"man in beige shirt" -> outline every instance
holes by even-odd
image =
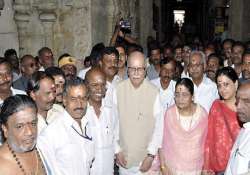
[[[129,79],[121,82],[114,91],[114,102],[118,110],[119,126],[119,140],[116,146],[116,154],[117,162],[120,168],[119,170],[121,175],[136,175],[147,174],[147,172],[151,167],[153,160],[162,141],[162,107],[160,103],[158,89],[145,78],[146,73],[145,69],[146,69],[145,59],[143,53],[136,51],[128,56],[128,71]]]

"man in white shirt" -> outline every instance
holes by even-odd
[[[2,105],[4,100],[10,96],[18,94],[27,94],[24,91],[18,90],[11,87],[12,81],[12,75],[11,66],[9,62],[4,58],[0,58],[0,108]],[[3,140],[1,132],[1,128],[0,130],[0,145],[2,144]]]
[[[47,120],[48,116],[48,112],[53,106],[55,99],[55,95],[56,91],[55,90],[55,86],[53,77],[47,75],[43,72],[39,71],[35,73],[34,73],[28,83],[28,89],[27,91],[29,96],[35,101],[38,108],[38,134],[45,128],[46,128],[48,124]]]
[[[10,63],[4,58],[0,58],[0,105],[2,105],[3,101],[10,96],[18,94],[27,94],[24,91],[18,90],[11,87],[13,78],[12,76],[12,72]]]
[[[120,80],[121,80],[117,74],[118,70],[119,53],[116,49],[115,47],[106,47],[102,50],[101,55],[101,59],[99,60],[99,64],[101,69],[104,73],[106,77],[106,85],[107,89],[105,99],[104,99],[106,104],[108,104],[108,102],[111,106],[113,103],[113,98],[112,100],[114,88]]]
[[[125,80],[118,84],[114,93],[114,101],[118,109],[119,123],[119,139],[118,146],[116,148],[116,156],[119,167],[120,175],[134,175],[147,174],[152,164],[154,157],[161,146],[162,141],[163,125],[162,108],[160,102],[158,89],[154,86],[145,78],[146,70],[146,65],[143,53],[135,51],[128,56],[128,71],[129,79]]]
[[[94,143],[92,139],[92,134],[88,118],[85,114],[87,109],[88,92],[86,87],[82,79],[77,78],[67,81],[66,84],[63,96],[63,103],[65,107],[65,110],[63,114],[52,122],[40,135],[38,138],[38,146],[42,153],[50,170],[52,175],[89,175],[91,170],[90,171],[94,158]]]
[[[160,78],[157,78],[153,80],[150,81],[159,88],[160,92],[160,101],[164,109],[165,112],[168,108],[169,107],[175,103],[174,100],[175,85],[176,83],[173,79],[174,75],[176,71],[176,64],[175,60],[167,58],[165,58],[161,60],[160,65],[161,66],[160,71]]]
[[[214,100],[219,98],[219,97],[216,84],[206,77],[204,73],[205,73],[206,61],[205,55],[203,52],[199,51],[193,51],[191,53],[189,62],[188,67],[189,74],[194,84],[194,91],[195,103],[199,104],[206,109],[208,113]]]
[[[248,81],[247,83],[243,83],[238,89],[236,97],[237,113],[238,116],[240,121],[244,123],[242,128],[236,140],[232,149],[230,157],[225,173],[225,175],[239,175],[247,173],[250,173],[250,84]]]
[[[118,122],[117,118],[116,113],[110,105],[105,103],[103,100],[106,90],[106,79],[105,75],[100,68],[91,68],[86,74],[85,80],[89,93],[89,105],[87,109],[87,114],[89,121],[90,126],[93,127],[93,139],[95,143],[95,160],[91,170],[91,174],[96,175],[113,175],[114,171],[114,165],[115,145],[118,134]]]

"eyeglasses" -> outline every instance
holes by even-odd
[[[144,73],[145,69],[145,67],[128,67],[128,71],[132,73],[136,73],[136,72],[140,74]]]

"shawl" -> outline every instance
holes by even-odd
[[[204,148],[205,140],[207,132],[207,112],[201,106],[197,104],[197,107],[194,115],[198,115],[199,118],[196,124],[187,131],[183,129],[180,122],[178,119],[177,109],[176,105],[171,106],[165,113],[164,124],[164,131],[163,136],[162,151],[164,156],[165,162],[169,169],[173,172],[182,172],[187,173],[198,172],[202,170],[204,152]],[[152,168],[153,171],[157,170],[157,165],[159,167],[159,158],[156,158],[153,164],[154,164]]]
[[[203,169],[205,170],[209,170],[215,172],[220,172],[225,171],[230,155],[231,150],[234,143],[240,130],[240,126],[237,117],[236,113],[226,106],[223,102],[219,100],[215,100],[211,108],[208,119],[208,133],[205,146],[205,161]]]

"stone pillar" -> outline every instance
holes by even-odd
[[[16,22],[18,31],[19,47],[19,55],[21,56],[28,53],[27,52],[28,48],[26,42],[27,44],[26,34],[27,36],[27,28],[30,18],[29,13],[28,15],[29,8],[27,4],[26,4],[21,0],[16,0],[14,4],[14,9],[16,12],[14,18]]]
[[[55,13],[41,13],[39,17],[41,21],[44,28],[44,33],[45,41],[44,46],[51,48],[53,48],[53,25],[56,20],[56,16]]]

